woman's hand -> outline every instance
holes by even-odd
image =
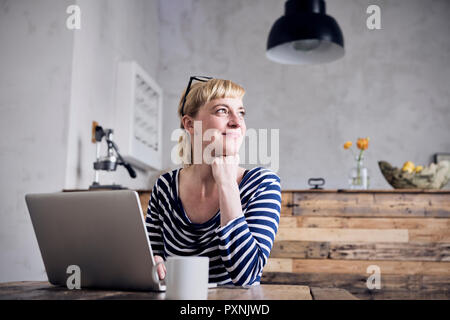
[[[217,185],[225,185],[230,184],[228,185],[236,184],[238,175],[239,165],[240,157],[239,159],[239,154],[234,154],[236,155],[222,156],[215,157],[211,164],[213,177]]]
[[[159,265],[158,264],[157,271],[158,275],[160,280],[163,280],[165,278],[166,274],[166,268],[164,264],[163,263]],[[158,255],[154,255],[155,263],[162,262],[164,261],[162,257]]]
[[[237,181],[239,158],[239,154],[229,156],[216,157],[211,164],[213,175],[218,187],[219,199],[219,203],[221,214],[220,213],[221,226],[225,226],[229,221],[234,219],[243,215],[239,187]]]

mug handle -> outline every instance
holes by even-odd
[[[155,282],[159,283],[161,280],[160,281],[159,276],[157,272],[157,268],[160,264],[164,264],[164,261],[159,261],[161,262],[158,262],[153,266],[152,271],[152,275],[154,282]]]

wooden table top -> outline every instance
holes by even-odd
[[[133,299],[140,300],[165,300],[165,292],[147,292],[125,291],[102,290],[90,289],[70,290],[65,287],[54,286],[45,281],[25,281],[23,282],[16,282],[0,283],[0,300],[80,300],[78,299],[87,300],[119,299],[124,300]],[[238,287],[229,286],[225,286],[209,289],[208,294],[208,300],[313,300],[353,300],[357,299],[347,291],[342,289],[332,288],[311,288],[307,286],[297,285],[277,285],[263,284],[246,289]]]

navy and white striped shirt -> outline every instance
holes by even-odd
[[[216,283],[220,285],[232,284],[239,285],[259,285],[263,269],[267,261],[278,229],[281,206],[281,193],[280,178],[271,170],[261,167],[256,167],[246,171],[239,186],[243,215],[230,221],[224,226],[220,227],[220,209],[213,218],[204,223],[199,224],[191,222],[184,210],[178,195],[179,172],[183,169],[179,168],[161,175],[157,180],[152,190],[146,217],[146,226],[154,256],[159,255],[165,260],[167,256],[209,256],[209,282]]]

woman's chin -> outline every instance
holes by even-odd
[[[229,143],[229,144],[224,146],[223,149],[223,153],[227,155],[235,155],[239,153],[240,145],[237,141],[233,143]]]
[[[213,152],[213,157],[228,156],[236,156],[234,155],[239,154],[237,153],[239,152],[234,149],[230,150],[224,150],[217,152]]]

